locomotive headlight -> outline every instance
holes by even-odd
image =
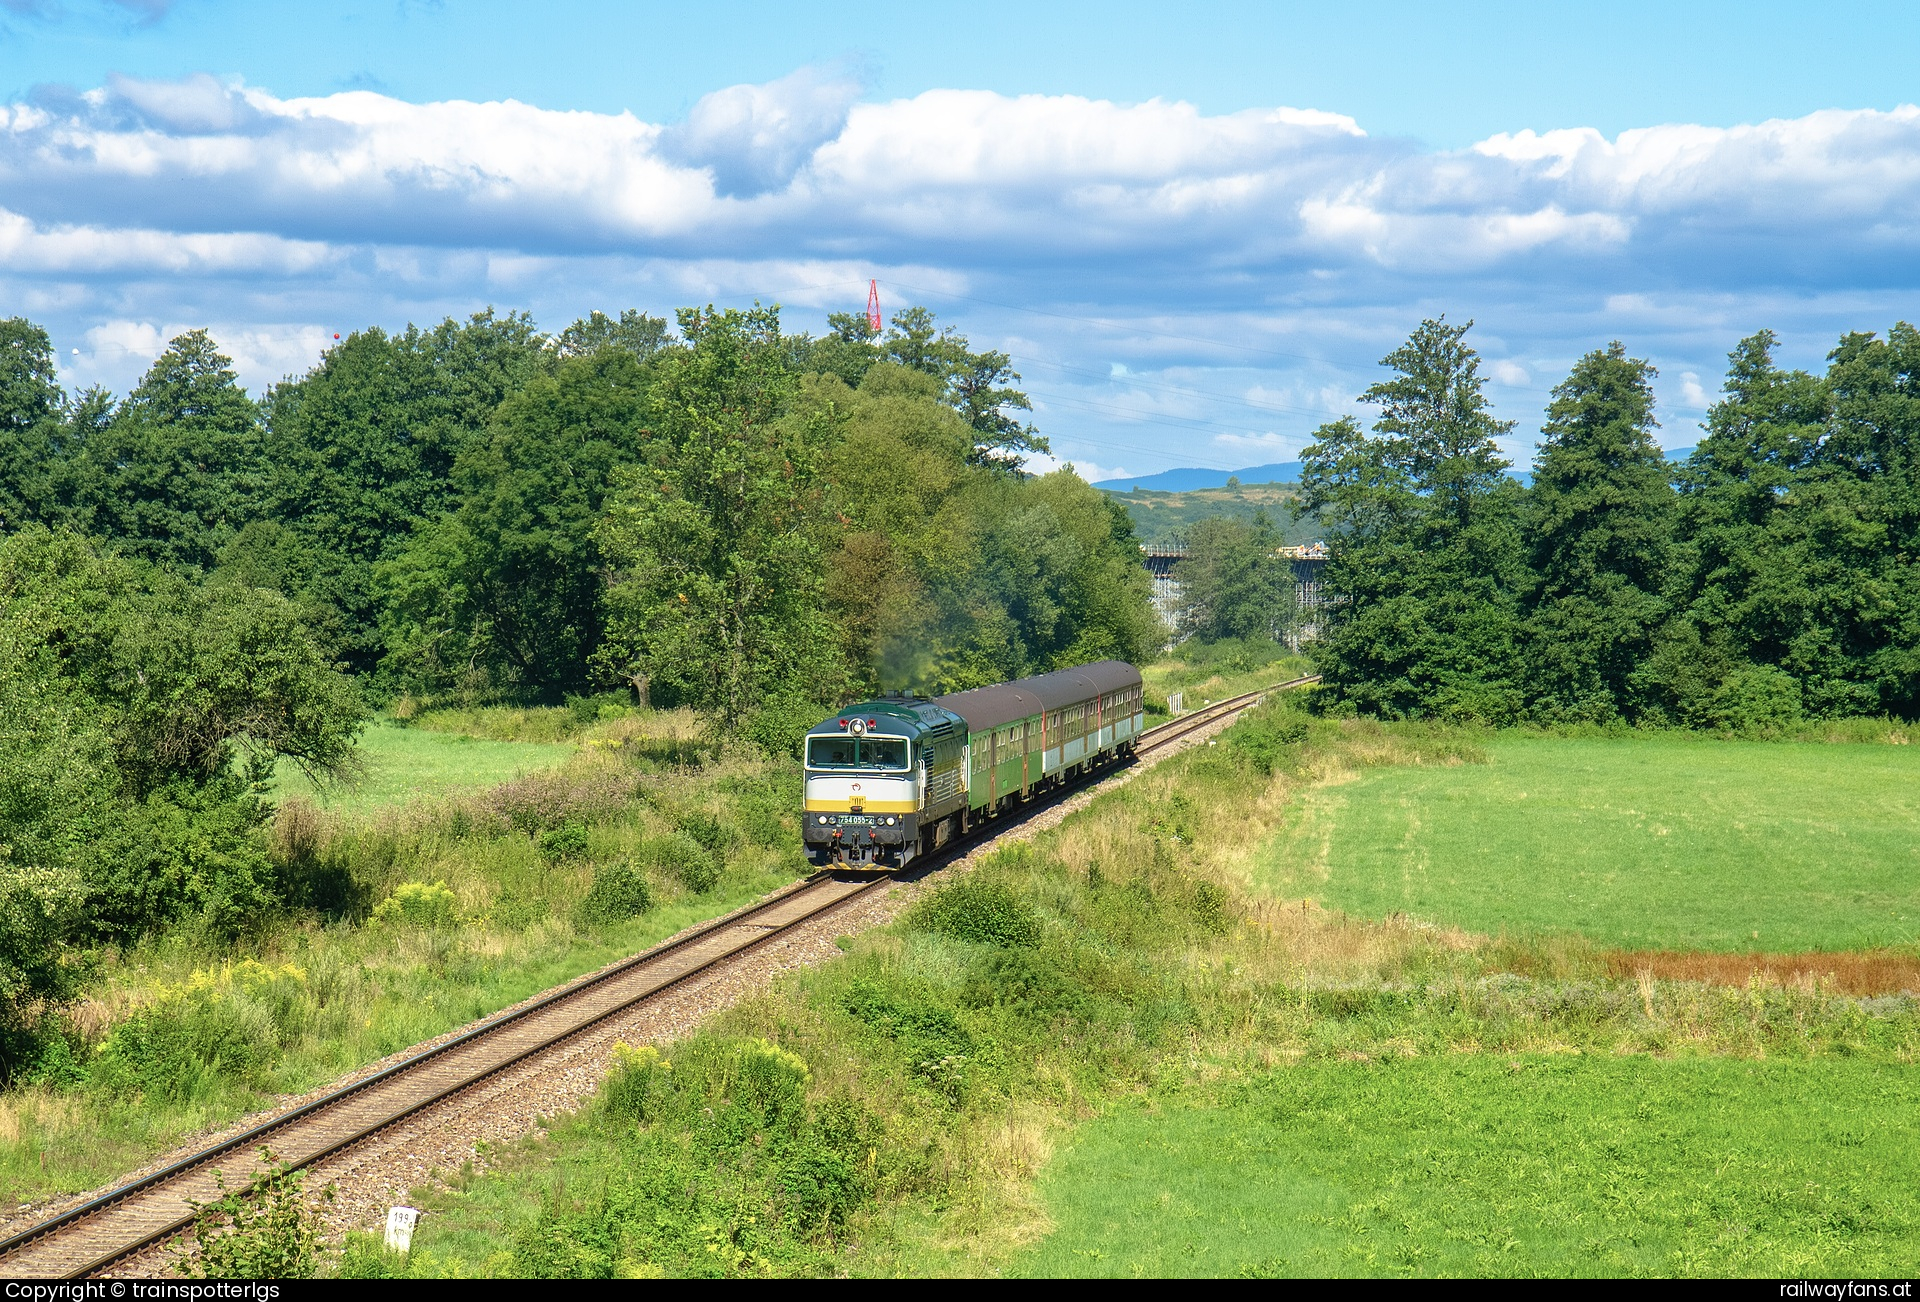
[[[896,820],[894,816],[888,816],[885,821],[887,826],[892,826],[895,824]]]
[[[827,815],[820,815],[817,820],[820,825],[826,825],[829,821]]]

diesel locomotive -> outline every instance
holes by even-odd
[[[900,867],[1037,793],[1131,753],[1144,726],[1142,679],[1135,666],[1110,659],[934,698],[892,694],[846,707],[810,730],[805,739],[803,838],[809,858],[816,866]]]

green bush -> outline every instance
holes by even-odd
[[[952,1010],[931,1002],[903,1002],[881,983],[862,978],[851,985],[844,1004],[848,1012],[900,1046],[913,1075],[956,1106],[963,1102],[972,1082],[968,1068],[988,1047],[966,1028]]]
[[[282,904],[279,879],[260,832],[272,813],[239,775],[227,774],[200,787],[176,780],[158,788],[103,832],[88,872],[87,932],[102,939],[133,939],[183,919],[214,939],[229,940],[274,915]]]
[[[798,756],[804,734],[827,713],[827,707],[802,696],[783,695],[769,699],[747,714],[740,724],[740,736],[772,757],[791,760]]]
[[[679,880],[688,890],[697,894],[710,891],[720,880],[721,864],[713,853],[682,831],[664,837],[647,839],[640,848],[640,858],[657,871]]]
[[[24,1075],[26,1083],[46,1086],[55,1089],[68,1089],[84,1085],[90,1080],[90,1073],[83,1054],[76,1051],[74,1042],[65,1034],[56,1031],[45,1036],[33,1065]]]
[[[581,906],[581,915],[588,923],[603,924],[621,922],[649,911],[653,906],[653,898],[646,876],[631,860],[621,859],[596,866],[592,887]]]
[[[538,839],[538,847],[542,856],[549,860],[558,862],[580,858],[586,855],[589,844],[588,831],[584,825],[576,821],[569,821],[556,828],[541,833]]]
[[[372,919],[377,923],[428,928],[450,927],[456,921],[456,897],[445,882],[430,882],[405,882],[396,887],[390,896],[374,909]]]
[[[1309,736],[1309,720],[1280,702],[1270,702],[1245,716],[1228,729],[1223,739],[1231,752],[1245,759],[1258,774],[1268,776],[1289,766],[1298,754],[1297,749]]]
[[[1225,638],[1209,641],[1196,637],[1186,639],[1175,647],[1173,653],[1175,658],[1197,669],[1208,669],[1224,674],[1249,673],[1275,663],[1291,654],[1285,646],[1270,638],[1256,636],[1243,638]]]
[[[619,1121],[643,1125],[652,1122],[667,1111],[668,1095],[672,1086],[670,1075],[673,1065],[653,1046],[630,1047],[617,1042],[614,1048],[614,1067],[602,1089],[602,1106],[609,1117]]]
[[[414,1260],[412,1253],[400,1253],[386,1247],[381,1236],[364,1232],[349,1231],[342,1242],[340,1257],[333,1271],[333,1277],[344,1279],[403,1279],[413,1277],[412,1269]]]
[[[915,909],[914,922],[921,929],[945,934],[960,940],[1003,947],[1035,947],[1040,939],[1040,918],[1034,909],[1004,884],[969,875],[942,887]]]
[[[737,1104],[756,1113],[768,1127],[786,1126],[797,1120],[804,1112],[807,1088],[811,1074],[804,1059],[761,1038],[741,1045],[732,1085],[732,1095]]]
[[[565,706],[574,723],[582,727],[606,720],[623,718],[634,712],[631,702],[624,693],[607,692],[593,695],[569,695],[565,697]]]
[[[222,970],[197,973],[184,985],[163,990],[161,998],[113,1028],[86,1069],[92,1086],[111,1096],[181,1102],[200,1097],[230,1082],[257,1088],[267,1084],[285,1032],[300,1014],[303,977],[293,968],[274,969],[249,961]]]
[[[1747,665],[1730,674],[1713,693],[1708,719],[1713,727],[1738,732],[1763,732],[1781,729],[1799,721],[1803,714],[1801,687],[1797,680],[1781,669],[1767,665]]]
[[[733,817],[747,843],[762,848],[777,848],[798,841],[798,831],[789,823],[802,802],[798,784],[760,777],[750,782],[731,781],[723,784],[733,803]]]
[[[665,1274],[704,1277],[788,1275],[832,1276],[840,1271],[834,1252],[851,1216],[875,1197],[879,1126],[865,1110],[847,1099],[810,1100],[811,1073],[801,1057],[764,1039],[703,1036],[682,1044],[671,1064],[654,1047],[620,1047],[599,1104],[581,1122],[604,1134],[612,1161],[605,1178],[583,1195],[549,1188],[534,1219],[514,1239],[513,1271],[524,1278],[597,1278]]]
[[[679,831],[714,856],[723,858],[732,850],[738,839],[734,829],[713,813],[700,808],[684,809],[674,812],[674,821]]]
[[[1231,897],[1224,888],[1213,882],[1201,881],[1194,887],[1193,910],[1195,922],[1202,931],[1215,935],[1225,934],[1232,927]]]
[[[1007,1007],[1025,1014],[1043,1015],[1082,1008],[1086,996],[1073,978],[1051,959],[1032,950],[997,948],[985,952],[971,965],[961,995],[962,1002],[971,1007]]]
[[[318,1221],[303,1194],[304,1173],[291,1170],[264,1147],[259,1153],[269,1170],[242,1190],[229,1190],[222,1172],[214,1172],[220,1196],[210,1203],[194,1205],[198,1254],[178,1263],[179,1273],[212,1279],[309,1279],[315,1274],[315,1251],[319,1236]],[[322,1195],[331,1202],[335,1191],[328,1185]]]

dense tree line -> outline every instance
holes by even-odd
[[[548,700],[618,684],[645,685],[657,699],[691,701],[732,722],[772,685],[816,698],[875,686],[960,687],[1051,665],[1078,653],[1137,653],[1157,636],[1132,573],[1128,521],[1070,475],[1038,480],[1021,473],[1024,457],[1047,443],[1017,417],[1030,406],[1004,353],[977,353],[924,309],[908,308],[880,335],[860,316],[834,316],[825,338],[782,334],[775,310],[681,312],[677,330],[640,312],[592,316],[547,337],[525,315],[487,313],[425,329],[359,331],[254,402],[204,331],[180,336],[127,397],[60,391],[46,333],[18,318],[0,326],[0,534],[37,526],[86,536],[121,557],[277,592],[297,606],[320,644],[360,680],[383,692],[469,690]],[[698,665],[705,618],[720,620],[719,643],[758,648],[753,667]]]
[[[1920,332],[1900,323],[1884,337],[1850,333],[1832,350],[1824,376],[1779,368],[1770,331],[1741,341],[1697,447],[1682,465],[1668,461],[1655,442],[1654,369],[1616,343],[1583,356],[1553,393],[1528,486],[1512,478],[1495,442],[1512,428],[1492,415],[1466,327],[1429,320],[1383,362],[1391,375],[1361,396],[1381,413],[1369,431],[1350,418],[1322,427],[1305,453],[1300,510],[1316,512],[1329,529],[1329,634],[1316,651],[1331,698],[1348,708],[1388,716],[1761,728],[1807,718],[1920,714]]]
[[[1126,513],[1068,471],[1032,477],[1022,461],[1045,447],[1004,353],[978,352],[920,308],[902,311],[883,335],[859,317],[835,317],[825,338],[783,334],[775,309],[681,311],[676,328],[643,313],[595,314],[550,337],[524,315],[487,312],[427,329],[354,332],[308,372],[251,398],[205,331],[180,335],[127,396],[61,390],[47,333],[24,319],[0,321],[0,1010],[56,992],[68,975],[57,939],[126,939],[181,921],[225,935],[316,888],[277,880],[264,850],[265,778],[282,761],[339,775],[372,704],[401,695],[544,703],[611,688],[700,710],[717,730],[782,749],[837,698],[886,688],[959,689],[1098,656],[1141,657],[1162,641]]]

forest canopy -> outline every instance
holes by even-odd
[[[1361,396],[1380,413],[1369,431],[1350,418],[1323,425],[1306,451],[1298,510],[1318,515],[1330,542],[1324,639],[1315,649],[1330,704],[1386,717],[1438,717],[1491,723],[1622,724],[1767,731],[1805,719],[1920,715],[1920,332],[1901,322],[1884,337],[1851,332],[1830,352],[1824,376],[1777,366],[1775,335],[1761,330],[1733,349],[1722,394],[1686,462],[1670,463],[1655,441],[1654,368],[1617,341],[1584,355],[1553,392],[1528,486],[1513,478],[1495,443],[1511,426],[1492,417],[1467,326],[1428,321],[1381,363],[1391,374]]]

